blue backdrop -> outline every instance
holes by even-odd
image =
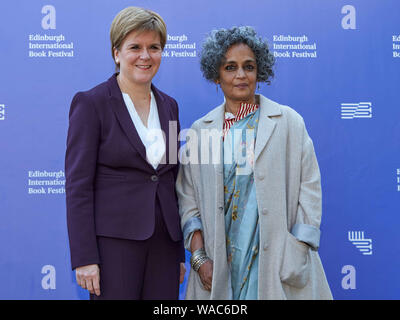
[[[335,299],[399,299],[400,235],[400,110],[399,106],[400,60],[400,3],[395,0],[308,0],[186,1],[138,0],[134,2],[122,0],[107,1],[17,0],[0,2],[0,138],[0,299],[88,299],[88,293],[76,285],[74,274],[71,270],[65,217],[64,158],[69,106],[74,93],[88,89],[107,79],[114,71],[109,40],[109,30],[112,19],[124,7],[134,5],[149,8],[161,14],[167,24],[169,38],[161,67],[153,83],[179,102],[182,129],[223,101],[222,93],[202,78],[199,67],[199,55],[202,41],[213,28],[250,25],[264,38],[268,39],[276,58],[275,78],[270,86],[262,84],[259,91],[271,99],[294,108],[304,117],[310,135],[313,139],[322,177],[323,199],[322,233],[320,255]],[[181,299],[185,291],[186,281],[181,287]]]

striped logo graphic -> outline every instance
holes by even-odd
[[[365,118],[372,118],[372,103],[370,102],[361,102],[359,103],[342,103],[341,106],[341,118],[344,119]]]
[[[372,255],[372,239],[368,239],[364,237],[364,231],[349,231],[348,234],[348,240],[364,255]]]

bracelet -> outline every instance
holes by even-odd
[[[193,253],[190,260],[193,270],[197,272],[202,264],[209,260],[209,257],[207,256],[205,251],[204,248],[201,248],[197,250],[193,252]]]
[[[206,256],[200,256],[198,257],[192,261],[192,266],[193,270],[197,272],[201,266],[203,264],[208,260],[210,259]]]
[[[194,271],[196,271],[197,272],[201,266],[203,264],[210,259],[206,256],[202,257],[200,257],[198,261],[197,259],[192,266]]]
[[[199,263],[203,260],[206,255],[204,248],[200,248],[200,249],[194,251],[191,257],[191,265],[195,270],[195,272],[197,268],[197,271],[199,267]]]

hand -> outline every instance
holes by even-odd
[[[100,270],[98,265],[96,264],[91,264],[93,265],[88,265],[76,268],[76,278],[78,285],[80,285],[83,289],[87,289],[91,294],[96,294],[98,297],[100,294]]]
[[[201,265],[198,271],[200,278],[201,281],[205,290],[211,291],[212,284],[213,270],[213,263],[211,259],[209,259]]]
[[[185,265],[184,263],[180,263],[180,284],[182,284],[184,280],[184,278],[186,271]]]

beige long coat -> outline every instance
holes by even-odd
[[[258,299],[333,299],[318,252],[306,244],[297,240],[290,232],[295,224],[311,225],[319,231],[321,219],[321,197],[320,174],[312,142],[307,132],[302,117],[292,109],[259,95],[260,115],[256,139],[254,175],[258,206],[260,230],[258,289]],[[224,119],[224,103],[194,123],[188,135],[186,149],[181,158],[182,162],[176,186],[178,194],[182,229],[190,217],[200,217],[203,228],[203,237],[207,254],[213,261],[213,276],[211,292],[204,290],[198,274],[191,269],[188,280],[186,299],[231,299],[230,275],[227,262],[224,211],[224,200],[222,139],[217,139],[208,145],[200,143],[212,140],[204,134],[213,130],[221,132]],[[196,163],[195,158],[200,159],[204,156],[202,164]],[[184,244],[189,249],[189,241]],[[205,161],[208,152],[209,162]]]

